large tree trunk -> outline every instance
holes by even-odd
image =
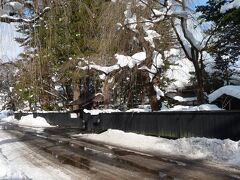
[[[199,104],[201,104],[205,103],[204,92],[204,88],[203,73],[202,68],[200,68],[198,61],[199,60],[194,60],[193,62],[195,70],[195,74],[197,82],[197,100]]]
[[[78,83],[74,83],[73,86],[73,101],[80,99],[80,88]],[[80,105],[74,105],[73,108],[73,110],[79,110],[80,109]]]
[[[106,78],[103,85],[103,89],[104,101],[104,107],[106,110],[109,106],[109,102],[110,104],[109,99],[109,87],[108,78]]]
[[[157,99],[156,92],[154,89],[154,87],[153,83],[149,82],[145,87],[146,93],[150,103],[152,111],[159,111],[161,107],[160,101]]]

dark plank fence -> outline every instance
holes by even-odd
[[[144,134],[149,135],[160,136],[170,138],[193,137],[203,137],[224,139],[229,138],[233,140],[240,140],[240,111],[203,111],[185,112],[182,111],[178,112],[162,112],[140,113],[123,113],[125,112],[107,114],[107,113],[96,115],[98,116],[92,116],[89,114],[84,114],[84,118],[83,118],[86,122],[86,129],[89,131],[103,131],[109,129],[109,128],[122,130],[126,132],[132,132]]]
[[[39,116],[45,118],[48,123],[55,126],[64,127],[71,127],[82,128],[83,126],[82,121],[79,117],[78,118],[76,113],[62,112],[49,112],[45,113],[37,112],[30,113],[16,112],[15,114],[14,112],[15,119],[16,119],[20,120],[22,116],[27,116],[25,115],[33,114],[33,117],[35,117]]]
[[[73,127],[85,129],[87,131],[95,132],[99,132],[104,131],[108,129],[117,129],[122,130],[126,132],[132,132],[144,134],[149,135],[160,136],[170,138],[193,137],[203,137],[224,139],[228,138],[234,140],[240,140],[240,111],[200,111],[188,112],[181,111],[177,112],[160,112],[138,113],[128,113],[124,112],[110,113],[104,113],[94,116],[89,114],[83,113],[83,119],[80,119],[80,117],[71,117],[71,113],[33,113],[34,117],[38,116],[43,117],[52,125],[57,125],[63,127]],[[15,113],[15,118],[19,119],[23,116],[29,114],[21,113]]]

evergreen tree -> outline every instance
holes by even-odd
[[[232,79],[232,75],[234,75],[235,71],[233,67],[238,60],[240,55],[240,8],[236,9],[231,9],[224,13],[221,12],[221,7],[230,1],[222,0],[217,1],[213,0],[209,0],[206,5],[198,7],[198,11],[202,12],[202,17],[205,21],[213,23],[212,29],[209,30],[209,34],[213,36],[213,38],[211,38],[210,45],[208,49],[209,53],[214,57],[215,63],[215,69],[210,80],[213,87],[211,88],[215,89],[226,84],[230,84]]]

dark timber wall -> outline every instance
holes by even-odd
[[[39,112],[29,113],[16,112],[18,113],[14,113],[15,119],[16,119],[20,120],[22,116],[27,116],[25,115],[33,114],[33,117],[35,117],[39,116],[45,118],[49,124],[56,126],[65,127],[71,127],[82,128],[83,124],[82,125],[82,121],[80,118],[76,117],[76,113],[62,112],[53,112],[43,113]]]
[[[229,138],[233,140],[240,140],[240,111],[202,111],[186,112],[180,111],[182,112],[163,112],[141,113],[114,113],[108,114],[106,113],[95,116],[91,116],[90,114],[85,114],[84,119],[86,122],[86,126],[89,131],[103,131],[109,129],[109,128],[122,130],[128,132],[134,132],[143,134],[159,136],[171,138],[192,137],[203,137],[224,139]]]
[[[39,116],[43,117],[52,125],[58,125],[64,127],[71,127],[82,128],[87,131],[98,132],[104,131],[108,129],[117,129],[122,130],[128,132],[132,132],[144,134],[149,135],[160,136],[170,138],[193,137],[203,137],[224,139],[229,138],[233,140],[240,140],[240,111],[200,111],[188,112],[180,111],[178,112],[161,112],[139,113],[128,113],[122,112],[118,113],[105,113],[93,116],[89,114],[83,114],[83,119],[77,118],[76,117],[72,118],[70,113],[33,113],[34,117]],[[29,115],[22,113],[15,113],[15,118],[20,119],[24,115]]]

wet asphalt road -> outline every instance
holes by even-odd
[[[94,174],[93,179],[211,179],[209,180],[216,179],[216,180],[223,179],[240,179],[240,169],[236,167],[228,167],[211,165],[202,161],[195,161],[177,157],[162,156],[151,154],[147,154],[112,146],[108,144],[104,144],[96,142],[84,140],[76,137],[72,137],[73,134],[81,133],[81,129],[71,128],[48,128],[42,131],[35,130],[24,127],[20,127],[14,124],[6,123],[1,123],[0,125],[4,131],[6,131],[16,137],[27,145],[39,150],[38,153],[42,152],[54,157],[63,164],[67,164],[83,170],[90,174]]]

